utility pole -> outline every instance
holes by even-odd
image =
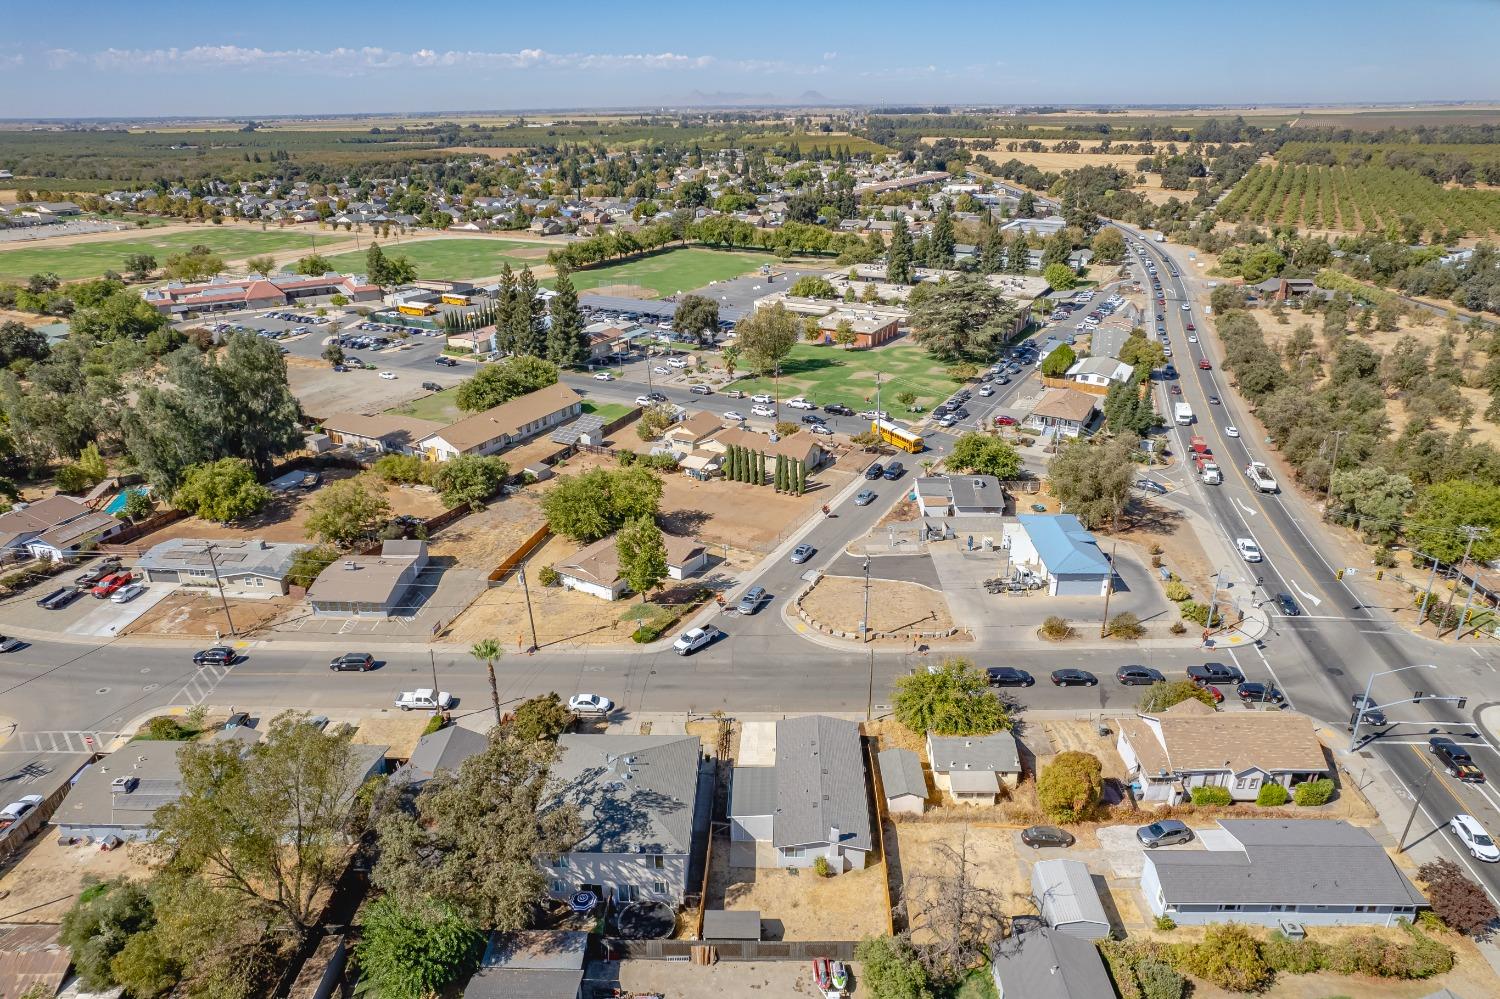
[[[1432,566],[1429,579],[1419,611],[1418,626],[1425,622],[1427,610],[1435,580],[1436,573],[1439,565],[1439,560],[1434,557],[1427,556],[1423,553],[1417,553],[1431,558]]]
[[[227,624],[231,636],[236,636],[237,632],[232,620],[220,577],[217,571],[215,552],[216,547],[215,543],[209,543],[206,547],[210,560],[216,587],[221,600],[221,605],[225,614]]]
[[[1326,521],[1331,504],[1331,493],[1333,477],[1337,469],[1337,462],[1339,446],[1342,436],[1348,431],[1337,430],[1333,431],[1334,443],[1332,459],[1329,470],[1327,486],[1325,492],[1325,501],[1322,520]]]
[[[1103,612],[1103,617],[1101,623],[1100,638],[1108,637],[1109,605],[1113,588],[1113,566],[1118,544],[1118,531],[1117,514],[1112,519],[1112,529],[1113,537],[1111,550],[1109,576],[1107,582]]]
[[[528,652],[535,652],[539,647],[536,631],[532,606],[529,596],[529,589],[526,577],[526,567],[524,561],[519,568],[519,573],[526,605],[532,640],[532,645]]]
[[[435,657],[430,648],[429,651],[429,655],[432,674],[432,688],[435,692],[439,690],[435,664]]]
[[[1474,541],[1484,533],[1484,529],[1467,525],[1462,528],[1467,538],[1464,554],[1459,565],[1459,577],[1463,578],[1465,567],[1470,555]],[[1447,632],[1446,622],[1456,596],[1457,589],[1455,585],[1447,602],[1439,632],[1439,638]],[[1471,583],[1470,595],[1472,599],[1473,588]]]
[[[863,562],[864,584],[864,608],[861,623],[861,640],[863,644],[867,644],[869,640],[869,587],[870,561],[867,555]]]
[[[1211,632],[1213,625],[1213,618],[1218,588],[1217,584],[1221,574],[1221,570],[1216,569],[1211,578],[1213,582],[1210,590],[1208,608],[1208,613],[1205,625],[1205,630]]]
[[[1413,824],[1433,771],[1431,767],[1425,767],[1425,774],[1421,783],[1416,790],[1412,807],[1398,842],[1397,854],[1404,853],[1406,848],[1406,839],[1410,829]]]

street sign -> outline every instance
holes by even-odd
[[[574,893],[570,898],[570,908],[577,913],[586,913],[590,911],[596,906],[598,899],[594,892],[585,890]]]

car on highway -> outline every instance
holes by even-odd
[[[1187,667],[1186,673],[1190,680],[1201,683],[1238,683],[1245,679],[1243,674],[1239,669],[1220,662],[1208,662],[1201,664],[1192,664]]]
[[[1440,760],[1448,776],[1470,783],[1485,783],[1485,776],[1467,751],[1449,738],[1441,737],[1429,738],[1429,751]]]
[[[1251,538],[1242,538],[1235,539],[1235,546],[1241,558],[1248,563],[1257,563],[1262,561],[1263,555],[1256,542]]]
[[[832,436],[834,431],[825,425],[821,424],[815,424],[809,427],[811,434],[823,436]]]
[[[109,598],[112,603],[121,604],[127,603],[144,593],[147,587],[140,583],[130,583],[115,591]]]
[[[995,394],[994,389],[987,385],[982,385],[978,391],[978,395],[982,397],[990,397]]]
[[[567,703],[568,709],[575,713],[606,714],[612,710],[615,704],[609,699],[601,695],[586,693],[579,693],[570,697]]]
[[[1225,435],[1231,438],[1238,438],[1240,434],[1238,427],[1231,425],[1225,427]]]
[[[1210,405],[1220,405],[1220,398],[1216,395],[1208,395],[1208,401]]]
[[[1194,344],[1198,343],[1198,338],[1193,334],[1189,334],[1187,338],[1189,343]]]
[[[1035,681],[1034,677],[1026,670],[1014,667],[990,667],[985,670],[989,686],[996,687],[1028,687],[1034,685]]]
[[[435,359],[435,363],[449,367],[455,367],[458,365],[458,361],[450,357],[440,356]]]
[[[615,376],[611,372],[605,371],[595,372],[593,378],[596,380],[605,381],[609,381],[613,380]]]
[[[1185,325],[1185,329],[1190,333],[1195,331],[1195,325],[1191,322],[1187,322]],[[1195,338],[1189,337],[1193,342],[1197,342]]]
[[[1377,726],[1384,726],[1388,724],[1387,718],[1377,706],[1377,702],[1362,693],[1351,696],[1351,709],[1356,716],[1363,706],[1363,724]]]
[[[1181,307],[1182,311],[1186,312],[1190,312],[1192,306],[1188,303],[1183,303]]]
[[[347,652],[329,661],[329,668],[333,671],[368,671],[374,668],[375,661],[372,655],[368,653]]]
[[[866,489],[861,491],[855,496],[854,501],[856,506],[867,506],[877,498],[877,494],[873,490]]]
[[[1075,841],[1074,836],[1061,828],[1053,826],[1033,826],[1022,830],[1021,837],[1024,844],[1035,849],[1043,847],[1065,848],[1072,845]]]
[[[707,625],[691,629],[682,633],[673,644],[673,651],[680,656],[685,656],[709,645],[725,633],[711,625]]]
[[[1056,686],[1092,686],[1097,685],[1098,681],[1097,677],[1088,671],[1075,668],[1064,668],[1052,671],[1050,675],[1051,682]]]
[[[649,407],[653,405],[655,401],[648,395],[643,394],[636,397],[634,401],[634,405],[641,407]]]
[[[854,411],[846,405],[836,403],[824,406],[824,410],[831,415],[844,416],[850,416],[854,415]]]
[[[709,395],[713,393],[713,387],[702,383],[691,386],[689,390],[691,394],[705,395]]]
[[[1449,830],[1459,841],[1462,847],[1475,859],[1487,863],[1500,862],[1500,848],[1476,819],[1468,814],[1461,813],[1454,816],[1449,822]]]
[[[1212,370],[1212,364],[1207,358],[1199,359],[1198,368],[1201,370]]]
[[[1115,674],[1117,681],[1123,685],[1149,685],[1166,682],[1164,675],[1157,670],[1149,667],[1136,665],[1129,665],[1118,668]]]
[[[730,410],[723,413],[723,418],[728,421],[735,422],[743,422],[746,418],[744,415],[734,410]]]
[[[398,377],[393,371],[381,371],[378,376],[384,380],[394,380]]]
[[[1280,612],[1285,616],[1292,617],[1299,616],[1301,612],[1299,606],[1293,597],[1289,593],[1281,592],[1275,595],[1274,600]]]
[[[1183,393],[1181,387],[1176,384],[1170,385],[1169,393],[1174,396],[1181,396]]]
[[[202,666],[227,666],[232,665],[238,660],[238,655],[232,648],[224,646],[215,646],[195,653],[192,658],[195,665]]]
[[[806,544],[800,544],[793,549],[790,555],[790,561],[794,564],[802,564],[806,562],[815,554],[816,550],[813,546]]]
[[[29,813],[44,802],[45,798],[37,793],[23,796],[0,809],[0,829],[5,829],[20,821]]]
[[[747,616],[754,615],[767,597],[767,591],[761,585],[753,585],[742,595],[737,605],[736,609],[739,614]]]
[[[3,635],[0,635],[0,653],[7,653],[15,650],[21,648],[23,643],[19,639]]]
[[[1179,820],[1167,819],[1138,828],[1136,834],[1138,841],[1144,846],[1149,849],[1191,842],[1195,838],[1192,830]]]
[[[883,476],[884,468],[880,463],[876,462],[867,467],[863,474],[866,480],[874,480],[879,479]]]
[[[1257,682],[1243,682],[1237,685],[1236,692],[1241,701],[1247,704],[1258,703],[1282,704],[1286,701],[1284,695],[1272,684]]]

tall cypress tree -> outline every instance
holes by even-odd
[[[542,321],[543,305],[538,298],[538,282],[529,267],[524,267],[517,282],[515,297],[511,306],[512,315],[510,326],[515,340],[517,352],[537,356],[544,356],[546,351],[545,332]]]
[[[516,281],[514,273],[509,264],[505,263],[502,267],[498,296],[495,305],[496,344],[499,351],[508,353],[517,351],[516,341],[509,322],[512,304],[516,296]]]
[[[898,216],[892,228],[892,239],[887,254],[887,276],[890,281],[897,284],[910,284],[914,250],[912,240],[903,215]]]
[[[562,266],[558,270],[555,286],[556,293],[549,303],[550,327],[547,336],[547,358],[560,367],[580,364],[589,354],[589,344],[578,302],[577,293],[566,267]]]

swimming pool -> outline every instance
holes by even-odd
[[[116,494],[103,509],[105,513],[113,516],[124,510],[129,494],[133,492],[139,492],[145,494],[150,494],[150,486],[144,486],[136,489],[129,489],[123,490]]]

